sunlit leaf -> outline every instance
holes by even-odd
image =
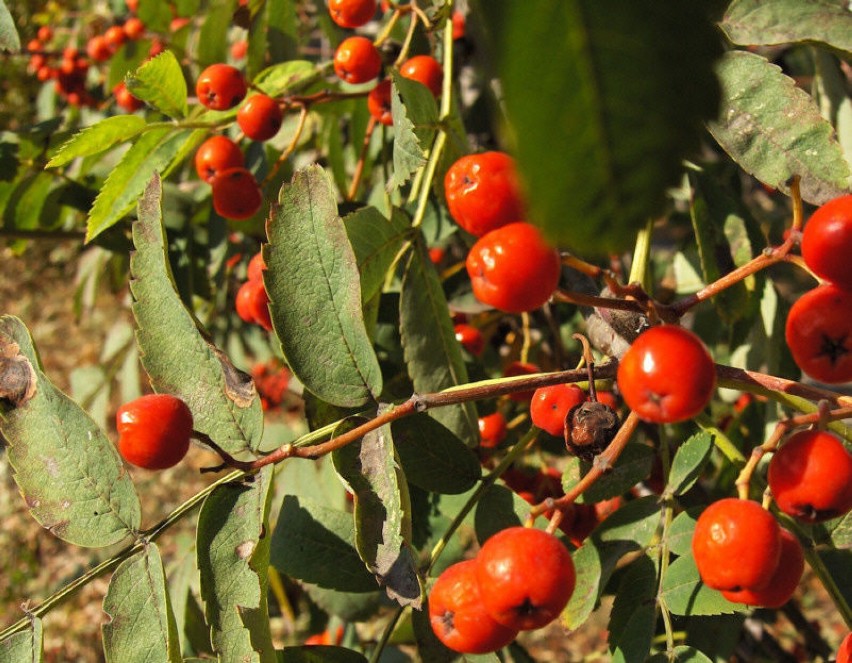
[[[135,115],[120,115],[104,119],[92,126],[83,129],[62,145],[47,164],[47,168],[62,166],[76,158],[100,153],[109,149],[136,136],[146,126],[145,119]]]
[[[142,64],[134,73],[128,75],[126,79],[127,88],[135,96],[170,117],[179,118],[186,116],[188,110],[187,103],[187,88],[183,73],[175,55],[168,50]]]

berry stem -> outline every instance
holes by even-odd
[[[367,154],[377,123],[376,118],[371,116],[367,127],[357,163],[356,164],[353,178],[346,196],[346,201],[353,201],[356,197],[357,193],[362,177]]]
[[[297,146],[305,127],[308,114],[308,106],[305,104],[298,104],[300,110],[299,119],[293,136],[289,144],[282,152],[269,172],[266,176],[261,184],[262,189],[274,178],[281,166],[292,154],[295,150]]]

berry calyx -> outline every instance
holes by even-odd
[[[367,100],[368,109],[372,117],[382,124],[388,126],[393,126],[393,120],[392,116],[391,81],[388,79],[384,79],[368,93]]]
[[[559,251],[547,244],[536,227],[526,222],[515,222],[493,230],[479,239],[471,249],[466,260],[466,267],[471,280],[474,294],[479,301],[506,312],[517,313],[534,310],[546,303],[558,285],[561,269]]]
[[[852,455],[835,435],[825,431],[811,430],[794,433],[774,454],[769,464],[768,479],[770,490],[779,509],[785,513],[806,522],[817,522],[840,516],[852,510]]]
[[[211,110],[227,110],[236,106],[245,98],[247,91],[245,79],[239,70],[229,65],[220,63],[208,66],[199,76],[196,83],[196,93],[200,103]]]
[[[382,65],[381,55],[371,40],[360,36],[346,38],[336,49],[333,63],[334,71],[339,78],[351,84],[365,83],[374,79],[379,75]]]
[[[553,436],[562,437],[565,430],[565,422],[569,411],[586,400],[586,393],[575,384],[561,384],[552,386],[539,388],[535,391],[530,404],[530,415],[533,424]]]
[[[507,423],[504,416],[498,412],[490,414],[478,418],[478,425],[480,436],[480,447],[485,448],[496,448],[505,438],[507,431]]]
[[[819,207],[812,215],[804,226],[801,242],[802,256],[809,268],[820,277],[846,290],[852,290],[852,262],[848,259],[852,252],[852,194],[836,198]]]
[[[499,227],[526,218],[514,161],[508,154],[496,151],[462,156],[447,171],[444,181],[444,191],[450,215],[466,231],[476,236],[482,236]]]
[[[462,323],[454,326],[455,338],[462,346],[466,351],[475,356],[480,355],[484,349],[484,339],[480,330],[468,324]]]
[[[795,362],[804,373],[817,380],[827,383],[842,383],[852,380],[852,317],[849,313],[852,309],[852,292],[831,284],[825,284],[808,291],[797,300],[790,309],[785,326],[785,339]]]
[[[246,136],[256,141],[265,141],[275,136],[281,127],[283,119],[283,113],[277,102],[266,94],[256,94],[248,98],[240,108],[237,114],[237,122]]]
[[[196,171],[200,179],[211,182],[218,173],[229,168],[238,168],[244,166],[244,156],[238,145],[224,135],[216,135],[209,138],[200,146],[196,152],[194,160]]]
[[[702,581],[711,588],[725,591],[756,590],[766,587],[776,570],[781,552],[780,528],[772,515],[756,502],[734,498],[726,498],[713,503],[702,512],[697,521],[692,540],[692,552]]]
[[[234,167],[218,172],[211,182],[214,210],[222,217],[233,220],[244,220],[250,218],[257,213],[263,203],[263,195],[252,173],[244,168]]]
[[[569,552],[560,540],[545,531],[532,528],[514,527],[500,531],[485,542],[476,557],[476,574],[482,602],[489,615],[496,621],[511,629],[526,630],[540,628],[557,618],[572,595],[575,584],[575,569]]]
[[[436,98],[442,93],[443,69],[436,59],[429,55],[418,55],[409,59],[400,66],[400,74],[404,77],[418,82],[426,86]]]
[[[117,429],[119,435],[118,448],[122,456],[127,462],[139,467],[154,470],[166,469],[175,465],[185,456],[188,450],[193,427],[193,417],[188,407],[180,398],[167,394],[149,394],[124,404],[118,410],[116,415]]]
[[[715,389],[716,377],[713,359],[699,337],[684,328],[671,325],[663,325],[648,329],[637,338],[621,359],[618,369],[617,378],[619,389],[626,403],[643,420],[655,423],[671,423],[687,420],[699,414],[709,402]]]
[[[480,585],[477,581],[477,560],[468,560],[454,564],[446,569],[438,578],[429,595],[429,613],[430,623],[435,634],[444,645],[460,653],[486,653],[496,651],[507,645],[515,639],[518,630],[501,625],[488,614],[480,598]]]
[[[334,22],[341,27],[350,29],[360,27],[369,22],[376,13],[377,5],[376,0],[329,0],[328,5],[328,9],[331,17]]]
[[[778,608],[785,604],[793,594],[801,579],[804,569],[804,555],[801,545],[796,537],[786,529],[780,528],[781,550],[778,565],[765,587],[761,589],[751,589],[747,588],[737,591],[722,591],[723,596],[730,601],[747,605],[771,608]]]

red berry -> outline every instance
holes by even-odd
[[[245,58],[247,54],[248,50],[248,41],[244,39],[235,42],[232,44],[230,49],[231,57],[235,60],[241,60]]]
[[[43,43],[38,39],[31,39],[27,45],[26,50],[30,52],[34,52],[43,51],[44,47]]]
[[[460,11],[457,10],[453,12],[451,19],[452,39],[456,40],[464,38],[466,30],[466,16]]]
[[[826,284],[817,287],[801,296],[792,306],[787,317],[785,332],[786,342],[796,363],[802,371],[814,379],[827,383],[842,383],[852,380],[852,297],[852,293],[832,284]]]
[[[93,37],[87,42],[86,51],[91,60],[98,62],[102,62],[111,58],[113,54],[113,49],[102,34]]]
[[[217,173],[227,169],[244,166],[244,159],[243,154],[238,145],[224,135],[214,135],[206,140],[197,150],[195,156],[195,167],[200,179],[211,183]]]
[[[478,418],[478,426],[480,434],[480,447],[485,448],[494,448],[498,446],[506,436],[507,428],[507,423],[504,416],[498,412]]]
[[[209,66],[201,73],[196,83],[196,93],[201,104],[208,108],[215,110],[227,110],[234,107],[242,101],[246,94],[247,88],[245,80],[241,72],[232,66],[220,63]]]
[[[127,40],[127,35],[122,26],[116,26],[112,26],[105,31],[104,38],[109,45],[115,49],[121,46]]]
[[[514,361],[507,365],[503,372],[503,377],[510,377],[533,374],[541,372],[541,368],[535,364],[526,362]],[[523,402],[531,400],[534,394],[534,391],[514,392],[509,394],[510,399],[517,402]]]
[[[165,46],[162,41],[156,38],[152,39],[148,54],[150,58],[155,57],[165,51]]]
[[[373,80],[379,75],[382,65],[381,55],[371,40],[360,36],[354,36],[346,39],[339,45],[335,53],[333,66],[338,77],[346,82],[354,84],[364,83]]]
[[[430,247],[429,250],[429,256],[430,260],[433,264],[438,265],[442,262],[445,256],[445,249],[442,247]]]
[[[832,200],[818,208],[804,226],[801,243],[802,256],[810,269],[819,276],[846,290],[852,290],[852,262],[849,258],[852,254],[852,193]]]
[[[836,663],[852,663],[852,633],[849,633],[844,639],[837,652],[836,659]]]
[[[166,394],[150,394],[122,405],[116,413],[117,429],[119,435],[118,448],[123,458],[131,464],[147,469],[165,469],[176,465],[187,453],[193,426],[192,414],[186,404],[179,398]]]
[[[139,0],[124,0],[127,7],[128,11],[134,14],[138,11]]]
[[[377,5],[376,0],[329,0],[328,5],[329,12],[332,19],[338,26],[345,28],[355,28],[360,27],[369,22],[376,13]]]
[[[484,543],[476,559],[476,576],[480,589],[481,600],[490,616],[496,621],[512,629],[525,630],[540,628],[557,618],[570,598],[575,585],[575,570],[569,551],[556,537],[542,530],[522,527],[514,527],[500,531]]]
[[[443,69],[436,59],[428,55],[419,55],[411,58],[400,66],[400,74],[404,77],[418,82],[424,85],[432,92],[433,96],[438,97],[442,93]]]
[[[38,40],[44,43],[52,41],[53,35],[53,30],[48,26],[43,26],[38,29],[37,36]]]
[[[283,119],[283,113],[277,102],[272,98],[264,94],[255,94],[248,98],[246,102],[241,106],[237,114],[237,122],[246,136],[257,141],[265,141],[275,136],[281,127]]]
[[[171,20],[169,27],[170,32],[175,33],[181,30],[190,24],[191,20],[187,17],[176,17]]]
[[[818,522],[843,515],[852,509],[852,455],[835,435],[825,431],[811,430],[794,433],[773,456],[769,464],[768,477],[769,486],[774,499],[780,510],[787,514],[808,522]]]
[[[247,280],[262,281],[262,274],[266,269],[266,265],[261,251],[258,251],[250,260],[247,269]]]
[[[236,311],[240,318],[247,322],[257,324],[261,326],[268,331],[272,329],[272,324],[268,306],[269,298],[262,281],[250,280],[242,284],[237,293],[235,303]]]
[[[526,222],[516,222],[496,229],[481,237],[470,250],[466,262],[467,271],[471,279],[474,294],[480,301],[503,311],[514,313],[534,310],[546,303],[558,285],[561,269],[559,252],[547,244],[536,227]]]
[[[392,126],[393,122],[392,114],[391,91],[391,80],[385,79],[369,92],[367,99],[368,109],[372,117],[381,123],[387,126]]]
[[[121,82],[113,88],[113,93],[115,97],[117,105],[128,112],[134,112],[145,106],[143,102],[131,94],[127,89],[125,83]]]
[[[723,596],[732,602],[768,608],[778,608],[785,604],[790,598],[798,585],[804,570],[804,555],[801,545],[796,537],[786,529],[780,528],[781,549],[778,566],[765,587],[761,589],[753,589],[745,588],[739,591],[722,591]]]
[[[249,219],[257,213],[263,203],[263,195],[252,173],[244,168],[236,167],[219,171],[211,182],[214,208],[219,215],[227,219],[238,220]]]
[[[467,560],[455,564],[449,567],[439,576],[430,593],[428,607],[431,626],[435,634],[443,644],[457,652],[477,654],[497,651],[512,642],[517,634],[517,629],[508,628],[498,623],[488,615],[480,598],[480,586],[477,580],[477,560]]]
[[[647,330],[636,339],[621,359],[618,369],[617,381],[621,394],[628,406],[644,420],[656,423],[669,423],[687,420],[699,414],[709,402],[714,392],[716,379],[714,362],[703,343],[694,333],[675,325],[662,325]]]
[[[533,424],[554,436],[562,437],[564,433],[565,419],[570,409],[586,401],[586,393],[575,384],[559,384],[553,386],[540,388],[535,391],[530,404],[530,415]]]
[[[761,589],[767,586],[777,567],[781,551],[780,529],[773,516],[756,502],[732,498],[726,498],[713,503],[702,512],[697,521],[692,540],[692,551],[700,576],[706,585],[717,590],[738,591],[744,589]]]
[[[476,356],[480,355],[484,349],[484,339],[480,330],[468,324],[456,324],[454,330],[456,339],[463,347],[469,353]]]
[[[444,181],[445,196],[450,214],[459,225],[473,235],[481,236],[499,227],[525,218],[523,203],[513,158],[502,152],[492,151],[460,157],[447,171]]]
[[[135,17],[131,17],[125,21],[123,28],[126,35],[129,39],[134,40],[140,39],[144,35],[146,28],[145,24],[140,19]]]

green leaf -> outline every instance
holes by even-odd
[[[619,584],[609,622],[609,636],[608,640],[613,662],[637,661],[644,660],[651,647],[656,620],[657,568],[649,556],[643,556],[630,564]]]
[[[398,70],[392,69],[391,74],[392,83],[391,98],[392,114],[394,125],[393,158],[393,173],[387,188],[392,189],[400,187],[407,182],[411,175],[426,163],[426,154],[434,139],[438,118],[437,106],[433,95],[424,85],[401,76]]]
[[[687,556],[692,554],[691,549],[691,544],[697,518],[705,507],[699,506],[693,507],[677,515],[674,519],[669,530],[669,550],[674,554],[680,556]]]
[[[377,588],[376,579],[367,569],[355,548],[355,525],[351,514],[327,508],[309,499],[289,495],[284,498],[272,538],[271,564],[282,573],[297,579],[329,589],[356,593],[371,592]]]
[[[723,106],[718,120],[708,123],[709,130],[720,145],[744,170],[769,186],[788,192],[787,181],[794,175],[800,175],[802,197],[809,203],[819,205],[847,192],[850,181],[850,170],[830,123],[823,119],[812,97],[796,86],[795,82],[763,57],[748,52],[732,51],[724,55],[717,68],[723,88]]]
[[[256,3],[261,6],[255,13],[250,25],[248,39],[249,47],[247,69],[250,76],[254,76],[266,63],[285,63],[293,60],[297,57],[299,44],[298,40],[300,23],[298,19],[297,5],[290,0],[269,0],[263,3]],[[272,96],[278,95],[266,92]]]
[[[143,134],[123,156],[118,165],[112,170],[94,203],[88,217],[86,241],[90,241],[115,224],[132,209],[137,199],[143,192],[153,173],[163,173],[190,140],[194,138],[191,130],[174,130],[170,128],[151,129]]]
[[[584,504],[591,504],[622,495],[639,482],[648,477],[652,468],[654,453],[653,449],[643,444],[635,443],[627,445],[611,469],[605,473],[576,500]],[[562,476],[563,489],[568,491],[591,469],[592,463],[573,457],[568,462]]]
[[[661,515],[661,507],[656,496],[651,495],[627,502],[624,506],[618,509],[603,521],[592,534],[593,539],[603,543],[627,542],[636,547],[641,548],[650,545],[659,523]]]
[[[201,576],[201,592],[215,650],[223,661],[244,661],[248,663],[274,663],[276,658],[271,638],[267,605],[267,572],[270,554],[270,538],[267,533],[271,483],[273,467],[267,466],[258,473],[246,478],[246,482],[226,483],[216,488],[206,499],[199,515],[197,535],[198,566]]]
[[[0,660],[4,663],[40,663],[44,660],[43,653],[43,627],[40,619],[31,616],[31,628],[11,636],[0,643]]]
[[[843,548],[848,549],[852,549],[852,511],[843,516],[823,523],[820,526],[830,533],[831,542],[834,547],[839,549]]]
[[[660,653],[655,655],[649,659],[649,663],[712,663],[714,660],[708,657],[700,651],[692,647],[684,645],[678,645],[673,650],[673,656],[671,659],[666,653]]]
[[[141,519],[140,504],[130,477],[122,465],[115,446],[80,407],[52,384],[44,374],[32,339],[23,323],[13,316],[1,316],[0,321],[0,433],[8,442],[7,454],[17,483],[32,515],[40,524],[62,540],[84,547],[104,547],[118,542],[139,529]]]
[[[382,375],[364,323],[356,258],[337,211],[334,189],[326,173],[318,166],[311,166],[295,173],[291,184],[283,186],[279,197],[280,205],[273,208],[267,227],[269,243],[264,252],[267,268],[264,279],[269,296],[272,320],[290,368],[308,390],[329,403],[342,407],[356,407],[378,397],[382,388]]]
[[[474,486],[481,476],[481,467],[476,454],[440,423],[424,412],[413,416],[400,419],[392,423],[393,438],[406,476],[411,483],[431,492],[446,494],[459,494],[465,492]]]
[[[98,154],[134,137],[143,130],[146,125],[145,119],[136,115],[120,115],[103,119],[95,125],[82,129],[60,147],[47,164],[46,168],[58,167],[66,164],[76,158]]]
[[[202,68],[212,64],[225,62],[228,54],[228,40],[222,38],[228,32],[237,3],[233,0],[212,0],[206,4],[204,11],[200,13],[202,20],[198,41],[198,46],[196,56],[198,64]]]
[[[681,495],[690,489],[700,476],[714,446],[714,436],[707,432],[699,432],[690,437],[678,448],[673,460],[666,491],[674,495]]]
[[[402,248],[404,240],[412,233],[407,217],[399,210],[395,209],[390,219],[386,219],[375,207],[364,207],[348,215],[344,219],[347,234],[355,255],[360,275],[362,301],[367,302],[380,292],[388,271]]]
[[[355,542],[360,557],[390,597],[401,605],[420,609],[422,599],[416,561],[410,546],[410,501],[405,480],[396,460],[390,426],[386,425],[365,435],[360,442],[350,444],[332,453],[336,470],[354,496]]]
[[[575,589],[561,617],[561,621],[566,628],[573,630],[582,625],[593,611],[597,602],[602,584],[603,570],[602,563],[603,551],[588,538],[581,548],[572,554],[576,575]],[[614,568],[614,562],[610,565]]]
[[[142,552],[122,562],[113,574],[102,608],[110,620],[102,626],[105,660],[109,663],[144,663],[153,659],[173,663],[182,661],[175,618],[170,605],[166,585],[166,578],[157,545],[148,544]]]
[[[187,103],[187,88],[183,73],[175,55],[171,51],[167,50],[156,57],[146,61],[133,73],[126,76],[126,84],[129,91],[135,96],[168,116],[175,118],[182,118],[186,116],[188,110]]]
[[[445,294],[434,266],[430,261],[421,235],[410,254],[402,280],[400,300],[400,330],[406,366],[416,392],[423,393],[434,392],[468,383],[468,375],[460,345],[456,339]],[[470,403],[432,409],[428,412],[470,447],[476,446],[479,441],[478,418],[474,406]]]
[[[705,13],[702,3],[660,3],[653,0],[642,0],[626,3],[615,0],[541,0],[521,3],[514,0],[492,0],[478,3],[492,35],[491,51],[501,83],[507,113],[516,147],[519,170],[526,182],[530,205],[530,219],[542,227],[549,239],[584,254],[601,255],[630,246],[637,231],[664,209],[667,188],[678,183],[683,158],[698,149],[702,135],[701,122],[716,115],[719,87],[711,66],[722,50],[716,28]]]
[[[852,602],[852,549],[821,549],[815,552],[822,560],[830,576],[836,584],[847,603]]]
[[[259,73],[252,83],[269,96],[280,96],[286,93],[291,93],[304,89],[318,80],[322,77],[322,72],[316,68],[312,62],[304,60],[293,60],[270,66]]]
[[[367,660],[362,653],[343,647],[318,645],[284,647],[277,651],[278,663],[366,663]]]
[[[21,44],[19,35],[13,19],[6,5],[5,0],[0,0],[0,50],[13,52],[21,50]]]
[[[162,193],[159,178],[154,177],[139,204],[139,218],[133,227],[134,252],[130,260],[132,308],[137,324],[137,340],[141,353],[141,361],[156,391],[176,395],[186,402],[193,414],[195,430],[205,433],[228,453],[236,454],[257,449],[261,439],[263,418],[260,400],[250,377],[235,368],[221,350],[214,346],[200,329],[191,312],[186,309],[177,292],[167,255],[167,248],[162,219],[161,199]]]
[[[846,0],[821,0],[817,2],[802,2],[798,0],[733,0],[727,9],[720,25],[732,42],[743,45],[772,45],[799,42],[820,42],[852,54],[852,15]]]
[[[476,505],[474,513],[474,524],[477,541],[481,544],[499,531],[524,524],[529,515],[531,506],[514,492],[503,486],[495,484],[487,488],[482,494]]]
[[[670,565],[662,582],[661,595],[672,614],[681,615],[710,615],[729,614],[748,610],[745,606],[733,603],[724,598],[720,592],[709,588],[701,580],[692,555],[685,555],[678,558]]]

